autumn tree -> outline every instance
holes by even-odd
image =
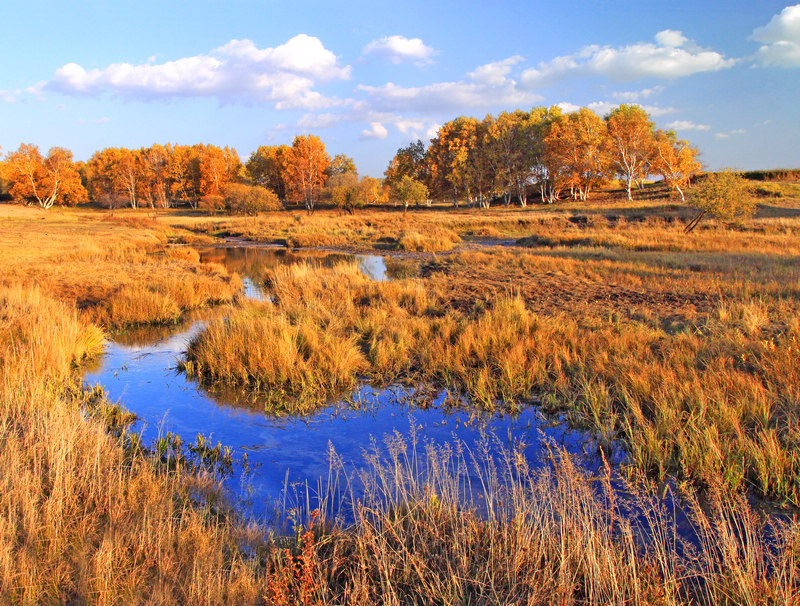
[[[731,222],[752,216],[756,209],[756,203],[754,198],[751,184],[739,172],[727,168],[717,172],[708,174],[701,183],[694,187],[687,203],[698,211],[696,215],[686,226],[684,233],[689,233],[694,230],[701,220],[709,214],[724,222]]]
[[[323,195],[333,205],[341,212],[347,211],[352,213],[357,195],[358,183],[358,175],[353,171],[346,171],[348,172],[334,173],[328,178],[324,188]]]
[[[21,144],[19,149],[8,156],[5,163],[5,178],[9,180],[11,194],[16,199],[23,201],[27,204],[34,202],[46,210],[56,204],[71,206],[86,201],[88,197],[70,151],[64,148],[54,147],[49,150],[46,158],[42,156],[37,146],[32,144]]]
[[[404,213],[407,211],[408,207],[412,202],[416,205],[429,198],[429,190],[424,184],[405,174],[392,188],[392,197],[403,205]]]
[[[143,196],[151,208],[169,208],[171,204],[169,193],[169,148],[159,144],[154,144],[148,148],[140,150],[143,175]]]
[[[447,190],[452,192],[454,204],[457,208],[459,194],[465,195],[471,205],[476,202],[482,205],[486,204],[486,198],[491,189],[491,171],[485,152],[486,126],[475,118],[461,116],[443,125],[439,130],[436,138],[432,140],[428,155],[428,167],[430,171],[430,181],[439,195],[444,195]]]
[[[100,201],[104,201],[109,206],[116,206],[116,199],[122,197],[127,201],[131,208],[137,208],[140,195],[144,187],[144,166],[140,151],[123,148],[107,148],[97,152],[92,156],[87,164],[90,188],[93,198]]]
[[[613,170],[626,181],[628,200],[632,200],[632,183],[644,179],[648,173],[653,152],[654,138],[654,126],[646,111],[637,105],[622,104],[606,117],[608,149],[609,157]]]
[[[384,190],[380,180],[369,176],[363,176],[359,182],[356,197],[356,202],[354,206],[357,208],[367,205],[372,205],[385,202]]]
[[[344,154],[338,154],[331,160],[326,172],[328,176],[347,173],[355,173],[357,172],[354,160],[350,157]]]
[[[270,190],[260,186],[237,183],[228,183],[221,193],[225,205],[232,213],[255,217],[260,213],[281,208],[281,204],[276,194]]]
[[[592,188],[606,180],[609,168],[606,140],[606,126],[603,120],[588,108],[581,108],[580,110],[560,116],[553,121],[545,140],[545,162],[554,192],[553,199],[557,199],[559,190],[568,187],[575,199],[587,200]]]
[[[429,170],[428,163],[426,159],[426,147],[420,139],[404,147],[399,148],[389,164],[384,174],[384,181],[390,188],[404,176],[408,176],[420,182],[424,183],[428,180],[429,174]]]
[[[228,184],[235,182],[238,178],[242,167],[237,151],[227,146],[222,148],[212,145],[195,145],[199,161],[198,165],[200,180],[199,192],[200,196],[219,195]]]
[[[515,195],[521,207],[527,207],[527,189],[530,184],[538,183],[541,189],[543,202],[547,174],[544,163],[544,139],[550,123],[561,112],[558,107],[549,108],[539,107],[527,112],[521,110],[500,113],[495,120],[485,120],[488,125],[487,156],[493,170],[495,183],[499,194],[503,197],[506,206],[510,205],[511,197]]]
[[[167,166],[169,194],[174,201],[182,200],[188,201],[191,206],[196,207],[197,203],[201,196],[200,189],[200,151],[199,146],[166,145],[169,160]]]
[[[251,154],[246,164],[246,173],[252,183],[269,189],[275,193],[281,201],[285,203],[287,194],[287,190],[284,172],[284,168],[288,154],[291,148],[285,144],[276,146],[261,146]]]
[[[325,149],[324,143],[314,135],[296,136],[284,160],[284,172],[289,196],[297,200],[302,200],[307,211],[311,213],[314,209],[327,178],[326,171],[330,163],[330,158]]]
[[[699,152],[686,141],[677,139],[675,132],[671,131],[664,132],[660,130],[655,133],[653,150],[652,167],[655,172],[661,175],[665,182],[679,193],[682,202],[685,202],[684,188],[689,184],[691,179],[700,172],[702,167],[697,157]]]

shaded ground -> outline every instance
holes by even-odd
[[[635,290],[621,285],[594,281],[581,276],[570,275],[561,271],[523,272],[510,267],[503,272],[484,267],[470,267],[433,261],[423,265],[422,276],[448,287],[452,305],[456,308],[463,310],[474,308],[477,302],[489,302],[499,294],[519,294],[532,311],[553,313],[560,311],[571,311],[590,306],[596,311],[619,312],[625,314],[644,309],[657,310],[673,313],[680,311],[706,312],[713,306],[713,298],[700,292],[692,294],[648,289]]]

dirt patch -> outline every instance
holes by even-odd
[[[595,312],[607,313],[616,312],[628,316],[646,309],[658,315],[673,314],[677,311],[695,313],[707,312],[713,305],[712,299],[705,293],[682,293],[649,289],[633,289],[620,285],[593,281],[584,277],[570,275],[560,271],[518,272],[512,269],[502,274],[480,268],[471,268],[439,263],[429,263],[422,267],[422,276],[448,289],[452,306],[461,310],[471,309],[483,302],[488,304],[499,294],[519,294],[525,301],[528,308],[538,312],[550,313],[591,309]]]

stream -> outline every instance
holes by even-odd
[[[480,413],[447,405],[446,393],[425,392],[424,406],[419,406],[421,392],[398,386],[380,389],[363,384],[346,401],[332,402],[315,413],[303,416],[277,416],[267,413],[245,389],[207,389],[177,370],[178,362],[191,339],[203,330],[210,315],[201,315],[178,326],[132,331],[108,342],[104,355],[84,374],[85,383],[103,385],[111,401],[118,401],[140,419],[134,427],[148,445],[168,431],[191,443],[199,433],[232,449],[238,458],[246,452],[249,469],[236,466],[223,483],[242,514],[264,521],[290,486],[314,489],[328,475],[330,446],[346,465],[360,466],[364,452],[396,432],[407,435],[413,431],[419,443],[463,442],[471,446],[488,433],[496,437],[497,443],[520,449],[531,465],[548,465],[548,444],[556,444],[588,460],[595,451],[592,438],[543,415],[531,406],[516,414]],[[282,264],[310,261],[325,265],[357,260],[363,274],[374,280],[402,279],[419,271],[418,262],[401,261],[380,256],[279,249],[272,247],[239,246],[235,247],[200,249],[201,261],[219,263],[242,276],[247,296],[262,300],[270,295],[261,284],[269,269]]]

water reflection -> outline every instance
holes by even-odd
[[[202,330],[209,317],[226,313],[224,309],[197,317],[179,326],[143,329],[117,336],[107,347],[104,356],[84,374],[86,382],[103,384],[112,400],[119,401],[141,419],[138,428],[147,444],[168,430],[189,442],[201,433],[248,456],[254,471],[245,477],[238,470],[226,483],[235,496],[248,502],[247,510],[257,517],[266,516],[288,481],[308,482],[312,485],[327,475],[329,446],[346,462],[361,463],[363,451],[374,441],[398,431],[406,434],[412,427],[419,440],[440,443],[457,439],[472,444],[489,430],[506,446],[518,445],[531,464],[544,465],[548,452],[542,441],[558,443],[574,453],[593,453],[593,446],[586,436],[544,419],[534,408],[525,409],[517,415],[479,414],[459,407],[460,400],[443,393],[397,386],[382,390],[365,384],[345,401],[336,402],[309,416],[283,417],[265,414],[261,400],[247,390],[232,388],[205,389],[178,371],[177,365],[190,340]],[[218,262],[245,277],[249,296],[268,297],[262,286],[267,270],[282,264],[314,259],[325,265],[353,259],[352,255],[240,247],[224,249],[203,249],[200,257],[207,262]],[[393,271],[409,272],[414,265],[386,263],[382,256],[358,256],[359,266],[374,280],[392,279]]]
[[[422,408],[415,406],[415,399],[406,387],[395,386],[383,390],[364,385],[347,401],[335,403],[314,414],[302,417],[281,417],[268,415],[243,390],[221,390],[208,392],[177,370],[177,363],[191,338],[203,329],[204,322],[196,322],[186,330],[145,345],[110,342],[99,366],[86,372],[85,381],[105,385],[112,400],[121,402],[142,420],[138,427],[146,443],[169,431],[191,442],[199,432],[248,455],[249,462],[256,468],[246,479],[238,472],[228,479],[228,485],[235,494],[251,501],[250,512],[257,516],[267,515],[273,500],[279,497],[286,481],[309,481],[312,485],[327,474],[329,444],[346,461],[359,463],[364,449],[375,439],[396,431],[407,432],[413,426],[421,439],[439,442],[457,439],[470,443],[478,440],[484,432],[491,431],[507,445],[518,443],[531,463],[542,464],[547,451],[541,447],[543,439],[563,445],[570,451],[580,453],[590,447],[583,435],[545,421],[535,409],[524,410],[518,415],[481,415],[447,406],[446,394],[439,393]]]
[[[263,288],[264,279],[268,276],[270,271],[279,266],[307,262],[316,263],[323,267],[332,267],[338,264],[356,261],[363,274],[374,281],[382,281],[412,277],[419,275],[420,261],[412,259],[396,259],[379,255],[353,254],[311,249],[289,249],[272,246],[244,246],[203,248],[199,250],[201,261],[223,264],[229,271],[238,273],[242,277],[245,284],[246,296],[260,300],[264,299],[267,295]]]

